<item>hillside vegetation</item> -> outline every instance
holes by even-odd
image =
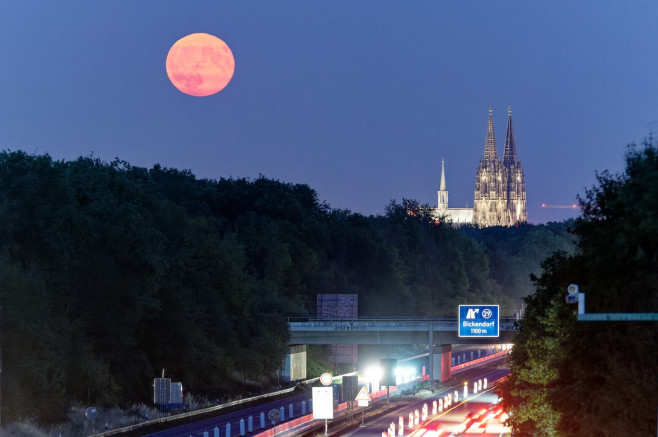
[[[71,405],[118,406],[152,399],[152,380],[164,370],[190,392],[215,398],[265,386],[274,381],[288,343],[286,317],[314,315],[317,293],[358,293],[361,316],[455,316],[458,303],[501,303],[503,314],[510,314],[533,289],[528,275],[540,272],[540,262],[556,250],[571,251],[573,244],[565,223],[480,230],[472,228],[455,229],[431,218],[428,207],[413,201],[390,202],[384,216],[365,216],[323,205],[312,188],[261,178],[202,180],[189,172],[155,166],[151,169],[139,168],[122,161],[107,163],[89,157],[67,162],[18,152],[0,152],[0,278],[3,424],[28,417],[45,424],[63,419]]]

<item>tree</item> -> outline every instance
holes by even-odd
[[[537,242],[559,235],[530,226],[489,240],[478,230],[458,230],[435,218],[433,209],[414,200],[392,201],[384,216],[368,216],[331,208],[318,201],[317,193],[306,185],[285,183],[260,177],[256,179],[197,179],[191,172],[161,167],[139,168],[119,160],[108,163],[89,157],[66,162],[19,152],[0,152],[0,309],[0,340],[3,352],[2,411],[4,423],[28,416],[45,423],[60,421],[74,404],[112,406],[146,401],[152,397],[152,379],[164,371],[194,393],[222,398],[247,391],[256,392],[276,381],[275,372],[288,348],[287,317],[315,316],[317,293],[358,293],[360,316],[454,316],[458,303],[496,302],[511,310],[504,286],[534,270],[532,251],[539,243],[519,249],[519,236],[537,232]],[[526,259],[523,268],[512,269],[500,260],[509,252]]]
[[[567,306],[564,300],[566,286],[570,283],[578,284],[587,297],[587,312],[658,312],[658,153],[650,138],[641,148],[631,145],[626,153],[626,168],[624,174],[612,175],[606,172],[597,175],[598,185],[587,191],[581,202],[584,214],[574,223],[573,232],[578,238],[578,252],[570,257],[556,256],[544,265],[544,273],[536,282],[536,294],[527,299],[528,309],[511,358],[511,376],[500,391],[504,403],[512,414],[510,421],[519,435],[537,435],[583,436],[652,435],[656,430],[656,370],[658,366],[658,324],[643,322],[577,322],[574,308]],[[540,404],[547,414],[538,415],[532,407]],[[549,346],[543,350],[538,348],[538,342]],[[537,374],[546,375],[543,379],[532,379]]]
[[[560,414],[548,400],[554,391],[560,389],[555,385],[559,375],[559,367],[564,357],[563,340],[576,323],[569,309],[559,300],[570,277],[570,259],[564,252],[557,252],[542,263],[543,273],[540,277],[532,276],[537,291],[524,299],[527,306],[522,322],[520,331],[514,341],[514,346],[510,355],[510,376],[502,385],[498,393],[510,415],[509,423],[518,435],[544,437],[555,436]]]

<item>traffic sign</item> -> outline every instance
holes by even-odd
[[[268,413],[268,419],[272,422],[273,426],[280,418],[280,410],[276,409],[271,409]]]
[[[313,413],[313,419],[333,419],[333,387],[312,387]]]
[[[459,327],[458,329],[459,337],[499,337],[499,305],[459,305]]]
[[[322,385],[327,386],[331,385],[333,381],[333,377],[331,373],[323,373],[320,377],[320,381]]]
[[[368,406],[368,404],[371,400],[371,398],[368,391],[367,386],[363,386],[359,392],[355,399],[357,401],[357,405],[360,406]]]

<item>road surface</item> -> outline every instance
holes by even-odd
[[[483,437],[489,437],[510,436],[509,429],[502,424],[506,418],[504,412],[496,410],[497,398],[490,386],[477,394],[473,395],[471,389],[468,397],[464,401],[463,390],[458,390],[458,401],[433,416],[432,411],[433,400],[443,399],[450,394],[454,395],[454,389],[445,391],[431,397],[389,412],[385,415],[371,421],[366,421],[364,426],[342,434],[349,437],[382,437],[387,431],[391,424],[395,424],[395,435],[400,436],[399,429],[400,417],[402,417],[404,427],[402,435],[411,437],[462,436],[477,435]],[[419,411],[421,418],[424,403],[428,405],[428,418],[409,429],[409,414],[415,415],[415,410]],[[507,369],[500,369],[480,375],[478,379],[483,378],[493,381],[504,376],[508,373]]]

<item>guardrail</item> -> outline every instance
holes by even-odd
[[[201,420],[201,416],[205,416],[214,413],[221,414],[221,410],[225,410],[233,407],[263,399],[272,398],[291,393],[296,389],[294,387],[273,392],[229,402],[216,406],[205,408],[198,410],[150,420],[100,433],[94,434],[90,437],[107,437],[126,433],[130,433],[160,425],[165,425],[169,423],[181,422],[182,423],[197,417]],[[318,377],[308,381],[319,380]]]
[[[361,318],[353,319],[330,319],[330,320],[302,318],[288,318],[288,325],[291,333],[302,332],[330,332],[334,333],[342,331],[362,332],[377,331],[397,332],[414,331],[427,331],[431,326],[434,331],[454,332],[458,332],[458,318],[420,319],[402,319],[398,318],[386,319]],[[504,332],[507,331],[518,331],[520,328],[520,322],[513,317],[501,317],[499,320],[499,330]]]
[[[160,425],[172,424],[176,422],[184,422],[192,420],[196,417],[205,416],[214,413],[221,414],[222,411],[232,407],[251,403],[255,401],[273,399],[279,396],[291,393],[295,390],[295,387],[285,389],[251,397],[224,403],[220,405],[193,411],[150,420],[100,433],[94,434],[90,437],[108,437],[128,433],[137,432],[144,429]],[[320,380],[319,376],[311,379],[304,380],[297,383],[311,386]],[[356,375],[357,371],[336,376],[334,380],[342,378],[344,376]]]
[[[470,367],[476,366],[485,362],[505,357],[509,354],[509,350],[505,350],[500,352],[499,352],[480,358],[475,359],[470,361],[453,366],[451,366],[451,374],[456,373]]]
[[[321,419],[313,419],[313,414],[311,413],[288,422],[282,423],[259,433],[252,434],[252,437],[271,437],[279,435],[285,435],[287,431],[294,430],[299,432],[305,429],[304,425],[308,425],[308,427],[317,425]],[[384,389],[370,394],[371,399],[378,400],[387,394],[387,390]],[[348,403],[345,402],[338,405],[334,412],[339,414],[343,412],[347,409]],[[389,393],[393,392],[397,389],[396,385],[395,387],[390,387]]]

